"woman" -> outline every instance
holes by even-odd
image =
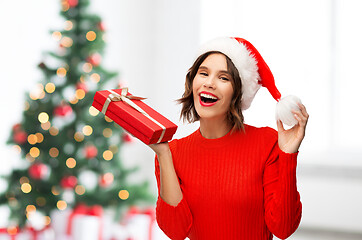
[[[267,87],[273,96],[279,101],[280,95],[274,84],[274,80],[268,67],[255,48],[246,40],[239,38],[218,38],[207,43],[201,47],[197,58],[186,77],[185,93],[179,101],[183,104],[181,116],[190,122],[200,121],[200,128],[187,137],[167,143],[149,145],[156,152],[156,175],[159,191],[156,211],[159,227],[172,239],[225,239],[265,240],[273,238],[273,234],[282,239],[289,237],[298,227],[301,217],[301,203],[296,184],[296,171],[298,150],[304,136],[308,115],[304,106],[299,103],[299,108],[292,111],[296,124],[286,131],[279,119],[277,123],[278,132],[268,127],[258,128],[244,124],[242,111],[249,107],[260,85]]]

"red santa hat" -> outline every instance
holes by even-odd
[[[242,83],[242,110],[248,109],[257,92],[261,86],[266,87],[272,96],[277,101],[276,114],[276,118],[284,123],[288,125],[293,125],[297,123],[297,120],[293,117],[292,109],[299,109],[298,104],[301,100],[294,96],[289,96],[282,98],[280,93],[276,87],[273,75],[267,64],[254,46],[249,42],[243,38],[225,37],[220,37],[207,42],[199,47],[198,56],[211,51],[217,51],[222,53],[229,57],[238,70]]]

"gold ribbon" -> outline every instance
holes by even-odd
[[[108,108],[109,104],[113,101],[122,101],[126,103],[136,110],[144,115],[163,129],[163,130],[159,139],[156,143],[160,143],[162,140],[166,131],[166,127],[153,118],[140,107],[130,100],[141,100],[145,99],[145,98],[129,95],[127,97],[128,89],[129,88],[122,88],[122,91],[120,95],[116,92],[112,90],[106,90],[110,92],[104,104],[101,113],[105,114]]]

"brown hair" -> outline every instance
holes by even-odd
[[[233,126],[233,130],[237,130],[244,129],[244,119],[241,108],[242,87],[241,80],[239,73],[237,69],[229,57],[222,53],[217,51],[211,51],[201,55],[197,58],[192,66],[188,71],[185,82],[185,91],[181,99],[177,99],[178,103],[182,104],[182,108],[180,116],[184,121],[186,120],[191,123],[199,120],[200,118],[196,111],[194,104],[193,94],[192,87],[194,78],[196,75],[200,66],[207,57],[212,54],[219,53],[223,54],[226,58],[228,71],[231,76],[231,81],[233,89],[233,94],[232,99],[229,110],[227,114],[228,119]]]

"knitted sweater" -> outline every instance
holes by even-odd
[[[268,127],[260,128],[245,125],[245,132],[235,132],[216,139],[205,139],[198,130],[184,139],[174,140],[169,143],[175,169],[183,195],[182,199],[176,207],[169,205],[159,196],[157,201],[156,214],[159,227],[172,239],[184,239],[188,237],[192,240],[268,240],[273,238],[273,234],[282,239],[289,237],[297,228],[301,219],[301,204],[296,182],[297,153],[289,154],[282,152],[278,146],[278,136],[276,131]],[[160,189],[160,170],[156,156],[155,170],[158,187]]]

